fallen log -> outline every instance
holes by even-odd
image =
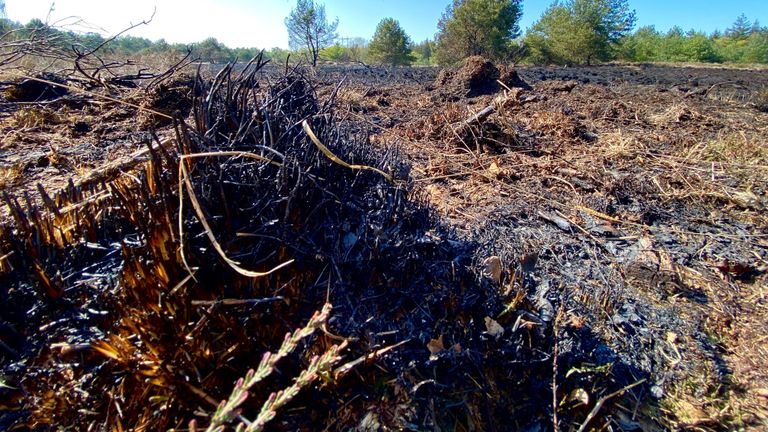
[[[449,125],[456,139],[462,142],[466,145],[465,139],[472,135],[471,127],[481,125],[494,113],[501,107],[505,105],[508,101],[516,99],[517,93],[509,94],[505,92],[505,94],[495,98],[491,104],[485,107],[478,112],[474,113],[467,118],[461,121],[453,123]],[[476,150],[480,153],[479,143],[476,143]]]

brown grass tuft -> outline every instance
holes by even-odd
[[[30,107],[21,109],[14,113],[10,123],[13,127],[22,129],[37,128],[45,126],[60,124],[62,121],[61,117],[53,111],[47,108]]]
[[[648,119],[650,123],[656,126],[662,126],[674,123],[680,123],[692,120],[697,114],[684,104],[675,104],[664,110],[650,115]]]
[[[9,167],[0,167],[0,190],[18,184],[23,178],[23,167],[17,164]]]
[[[609,159],[619,159],[632,158],[647,150],[645,146],[634,136],[628,134],[620,129],[614,131],[600,134],[599,139],[599,143],[602,147],[604,156]]]
[[[768,113],[768,88],[764,88],[758,92],[755,99],[755,104],[757,109],[762,112]]]
[[[761,137],[753,133],[746,133],[742,131],[735,132],[719,133],[716,138],[702,143],[690,149],[687,156],[689,158],[697,159],[710,162],[723,162],[731,164],[750,165],[768,165],[768,149]]]

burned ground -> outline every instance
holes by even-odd
[[[347,102],[348,119],[365,123],[377,132],[373,139],[382,145],[400,145],[413,163],[415,181],[450,224],[482,245],[479,257],[499,256],[505,265],[501,285],[518,283],[524,257],[535,256],[536,265],[525,273],[531,302],[544,296],[555,308],[563,304],[567,322],[586,327],[603,343],[577,346],[576,352],[618,367],[613,379],[648,378],[647,392],[659,400],[654,417],[664,417],[663,427],[725,429],[738,425],[759,428],[766,422],[763,408],[766,377],[757,378],[766,361],[754,328],[763,328],[766,239],[765,200],[767,116],[759,109],[760,95],[768,84],[764,74],[748,70],[685,68],[639,65],[568,69],[520,68],[518,73],[533,89],[510,88],[500,99],[499,94],[469,98],[458,92],[454,101],[433,97],[444,91],[440,77],[400,70],[405,76],[374,86],[350,76],[351,85],[341,99]],[[558,333],[571,350],[573,329],[565,323]],[[387,95],[387,103],[360,96],[371,90]],[[496,109],[480,123],[473,119],[490,105]],[[565,360],[558,366],[567,372],[574,365]],[[566,379],[562,385],[572,391],[577,387]]]
[[[314,72],[265,69],[251,75],[168,82],[164,88],[123,90],[122,99],[163,112],[186,115],[191,128],[169,128],[167,121],[126,106],[70,93],[32,104],[5,103],[3,162],[6,225],[2,238],[2,298],[15,306],[2,311],[3,375],[1,424],[7,428],[45,430],[60,425],[184,430],[192,417],[205,426],[215,406],[265,351],[277,349],[284,334],[303,324],[327,300],[335,307],[325,330],[280,364],[279,373],[253,392],[242,413],[248,418],[272,392],[284,387],[318,355],[343,338],[348,344],[343,363],[319,385],[308,387],[270,425],[273,429],[540,430],[556,429],[695,430],[759,429],[766,425],[765,274],[768,251],[765,216],[768,115],[760,111],[759,98],[768,81],[759,71],[648,66],[610,66],[568,69],[522,68],[503,86],[493,86],[495,79],[513,76],[511,68],[482,65],[475,70],[394,69],[325,67]],[[255,154],[259,160],[228,156],[188,160],[192,188],[201,210],[186,198],[182,232],[178,229],[179,154]],[[239,274],[216,252],[205,231],[211,231],[241,267],[267,269],[294,259],[290,266],[254,281]],[[337,159],[382,170],[352,169],[331,160],[300,126],[304,119]],[[490,80],[451,80],[485,73]]]

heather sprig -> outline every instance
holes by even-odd
[[[270,375],[274,370],[276,363],[294,351],[301,340],[309,336],[326,322],[332,309],[332,305],[326,303],[321,310],[316,312],[304,327],[297,329],[291,333],[287,333],[277,353],[265,352],[257,368],[249,370],[243,378],[238,379],[228,399],[221,402],[211,420],[206,432],[222,432],[225,425],[239,417],[241,423],[235,430],[258,431],[275,416],[278,410],[296,396],[301,389],[311,384],[322,371],[329,370],[331,366],[341,358],[337,354],[346,346],[346,342],[331,347],[323,355],[314,357],[307,368],[299,375],[291,386],[277,393],[273,393],[264,404],[255,422],[250,422],[240,416],[240,407],[248,398],[250,389]],[[194,420],[190,425],[191,430],[195,430]]]
[[[330,347],[325,353],[320,356],[315,356],[308,367],[298,376],[293,384],[287,388],[271,395],[263,405],[259,414],[255,421],[248,424],[241,423],[236,430],[239,432],[259,432],[263,430],[264,426],[276,416],[278,411],[298,394],[301,389],[309,386],[325,371],[330,370],[333,365],[341,359],[339,352],[346,347],[347,342],[345,341],[340,344]]]

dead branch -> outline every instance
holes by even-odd
[[[450,125],[458,136],[464,136],[466,133],[471,131],[472,126],[480,125],[486,121],[492,114],[510,98],[510,96],[505,94],[494,99],[492,103],[476,113],[474,113],[464,120]]]
[[[116,67],[130,64],[130,60],[124,63],[120,62],[114,62],[110,64],[106,64],[100,57],[95,55],[95,53],[122,35],[133,29],[143,25],[148,25],[153,19],[156,12],[156,7],[149,19],[141,21],[126,28],[105,40],[95,47],[87,51],[82,51],[75,45],[72,46],[72,50],[75,55],[73,61],[75,70],[97,85],[106,85],[98,76],[100,71],[105,70],[114,75],[110,69]],[[94,57],[102,67],[95,67],[92,73],[87,72],[84,63],[91,60]]]
[[[625,392],[645,382],[647,380],[643,379],[638,381],[615,392],[609,394],[599,399],[584,421],[579,428],[577,432],[584,432],[589,424],[596,416],[605,403],[609,400],[613,398],[621,395]]]

